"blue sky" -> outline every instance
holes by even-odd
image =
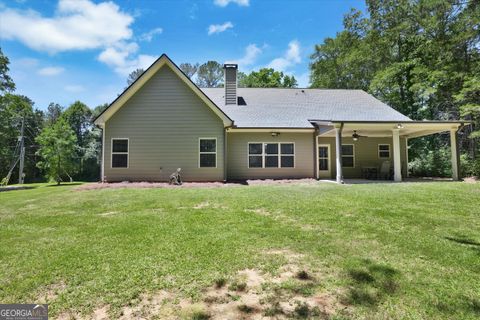
[[[11,74],[17,85],[17,93],[26,95],[36,102],[36,108],[45,109],[51,101],[66,106],[76,100],[81,100],[91,107],[111,101],[125,88],[128,73],[138,67],[147,68],[161,53],[166,53],[178,64],[183,62],[200,63],[210,60],[239,63],[240,70],[246,72],[268,66],[295,75],[301,87],[308,86],[309,58],[315,46],[342,29],[342,17],[353,7],[364,10],[364,1],[355,0],[282,1],[252,0],[157,1],[153,0],[0,0],[0,46],[11,62]]]

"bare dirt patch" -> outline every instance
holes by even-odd
[[[267,210],[263,208],[258,208],[256,209],[246,209],[243,211],[248,212],[249,212],[257,214],[263,216],[270,216],[273,214]]]
[[[67,286],[66,285],[63,281],[57,283],[48,285],[42,290],[38,296],[37,302],[43,304],[50,303],[56,299],[62,292],[66,290]]]
[[[473,177],[467,177],[463,179],[465,181],[463,182],[470,183],[478,183],[480,180],[480,178],[475,176],[471,176]]]
[[[304,257],[304,255],[300,253],[293,251],[289,249],[285,249],[281,248],[283,249],[270,249],[263,252],[264,254],[271,255],[279,255],[284,257],[287,261],[292,262],[298,262],[298,260]]]
[[[227,209],[227,207],[222,205],[220,205],[216,203],[212,203],[208,201],[204,201],[194,206],[193,209],[197,209],[196,210],[209,208],[218,209]]]
[[[118,212],[114,211],[108,211],[110,212],[106,212],[98,214],[100,216],[110,216],[118,214]]]
[[[172,291],[162,290],[158,292],[142,294],[139,298],[131,301],[121,309],[120,315],[114,318],[123,320],[134,319],[210,319],[214,320],[255,319],[324,318],[328,318],[347,307],[340,302],[340,294],[327,292],[321,289],[320,282],[323,276],[310,270],[302,263],[304,255],[287,249],[272,249],[263,253],[269,255],[280,255],[288,261],[278,271],[273,274],[263,272],[257,269],[246,269],[238,271],[233,277],[217,279],[211,286],[204,289],[199,299],[186,298],[180,294]],[[112,318],[108,305],[99,307],[86,319],[103,320]],[[61,319],[72,319],[72,314],[65,314]],[[74,319],[82,319],[75,315]]]

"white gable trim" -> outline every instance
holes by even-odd
[[[233,125],[233,121],[196,86],[164,53],[160,58],[155,61],[144,73],[115,100],[112,103],[108,108],[95,119],[94,123],[97,125],[102,126],[141,88],[163,67],[167,66],[201,99],[222,121],[225,127]]]

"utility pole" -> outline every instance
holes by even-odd
[[[25,148],[24,141],[24,133],[25,117],[23,117],[22,120],[20,136],[19,138],[20,142],[20,155],[19,174],[19,184],[23,184],[24,182],[24,175],[23,177],[24,165]]]

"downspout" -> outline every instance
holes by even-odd
[[[313,154],[314,160],[313,158],[314,170],[314,179],[319,179],[318,172],[318,149],[318,128],[315,128],[315,130],[313,134],[313,144],[314,150]]]
[[[228,161],[227,160],[228,156],[228,152],[227,148],[228,144],[228,134],[227,130],[231,127],[225,127],[223,133],[224,139],[224,180],[223,178],[224,183],[227,182],[228,177],[227,176],[227,165]]]
[[[105,158],[105,125],[104,123],[101,127],[102,133],[102,146],[101,165],[101,171],[100,182],[105,182],[105,162],[104,164]]]

